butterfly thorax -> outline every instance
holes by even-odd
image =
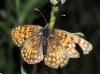
[[[43,34],[42,38],[43,36],[42,41],[42,47],[43,45],[42,49],[43,47],[43,53],[45,56],[47,49],[48,43],[48,39],[50,35],[50,30],[49,26],[45,26],[42,32],[43,32]]]
[[[43,30],[43,36],[44,38],[48,38],[50,34],[50,30],[48,26],[46,26]]]

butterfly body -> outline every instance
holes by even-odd
[[[68,62],[70,57],[71,58],[79,58],[80,56],[80,55],[76,49],[76,45],[74,44],[78,44],[82,49],[84,54],[88,54],[92,49],[93,48],[91,44],[87,41],[84,39],[69,32],[63,30],[57,29],[53,29],[51,30],[48,24],[44,27],[44,28],[40,26],[36,25],[23,25],[13,29],[11,33],[12,39],[15,44],[19,47],[22,47],[21,52],[22,57],[25,62],[29,64],[33,64],[38,63],[44,59],[45,64],[49,66],[50,67],[57,69],[59,67],[64,67]],[[44,55],[46,56],[43,56]]]
[[[51,33],[50,29],[48,25],[46,25],[42,30],[42,37],[41,35],[42,39],[42,43],[43,53],[45,55],[47,51],[48,43],[49,38]]]

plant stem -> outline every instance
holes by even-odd
[[[56,17],[57,12],[58,14],[58,6],[53,6],[52,8],[50,21],[50,29],[52,29],[55,23]]]

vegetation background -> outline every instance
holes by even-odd
[[[93,49],[90,53],[90,54],[84,56],[80,47],[78,46],[77,45],[77,50],[78,50],[80,54],[80,58],[76,59],[70,59],[68,65],[65,66],[65,67],[57,69],[53,69],[47,66],[43,63],[43,61],[38,64],[37,63],[36,73],[33,71],[35,71],[33,67],[36,65],[29,65],[25,63],[23,65],[27,74],[31,74],[31,72],[34,74],[38,73],[41,74],[100,74],[100,34],[100,0],[66,0],[66,3],[61,6],[59,12],[59,14],[56,20],[56,22],[54,28],[57,28],[65,30],[73,33],[74,32],[82,32],[85,36],[86,39],[93,45]],[[46,23],[43,18],[38,12],[34,10],[34,8],[38,8],[40,10],[47,20],[49,22],[51,10],[52,5],[50,4],[49,0],[0,0],[0,73],[5,74],[21,74],[20,67],[21,69],[22,59],[20,53],[20,48],[19,48],[13,44],[11,37],[11,33],[10,35],[12,29],[20,25],[29,24],[35,24],[43,26],[45,26]],[[64,14],[67,16],[63,17],[59,16],[62,14]]]

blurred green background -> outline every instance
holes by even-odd
[[[100,74],[100,44],[99,40],[100,36],[100,0],[66,0],[66,3],[61,6],[59,12],[59,14],[56,20],[56,22],[54,28],[57,28],[65,30],[73,33],[76,32],[80,32],[84,33],[85,37],[93,46],[93,50],[87,55],[83,55],[81,48],[78,46],[77,45],[77,50],[78,50],[80,54],[80,58],[76,59],[70,59],[68,65],[65,66],[65,67],[57,69],[53,69],[45,65],[43,61],[38,64],[37,64],[37,68],[33,68],[36,67],[35,65],[29,65],[25,63],[23,65],[27,74],[67,74]],[[20,48],[16,47],[12,41],[11,36],[10,34],[12,29],[20,25],[31,24],[36,24],[41,26],[45,26],[46,23],[45,22],[43,18],[40,14],[40,13],[34,10],[34,8],[38,8],[42,13],[49,23],[51,9],[51,5],[49,1],[50,0],[0,0],[0,73],[5,74],[21,74],[20,67],[21,69],[22,59],[20,55]],[[60,16],[61,14],[65,14],[66,16],[64,17]],[[35,70],[36,72],[36,73],[34,72]]]

